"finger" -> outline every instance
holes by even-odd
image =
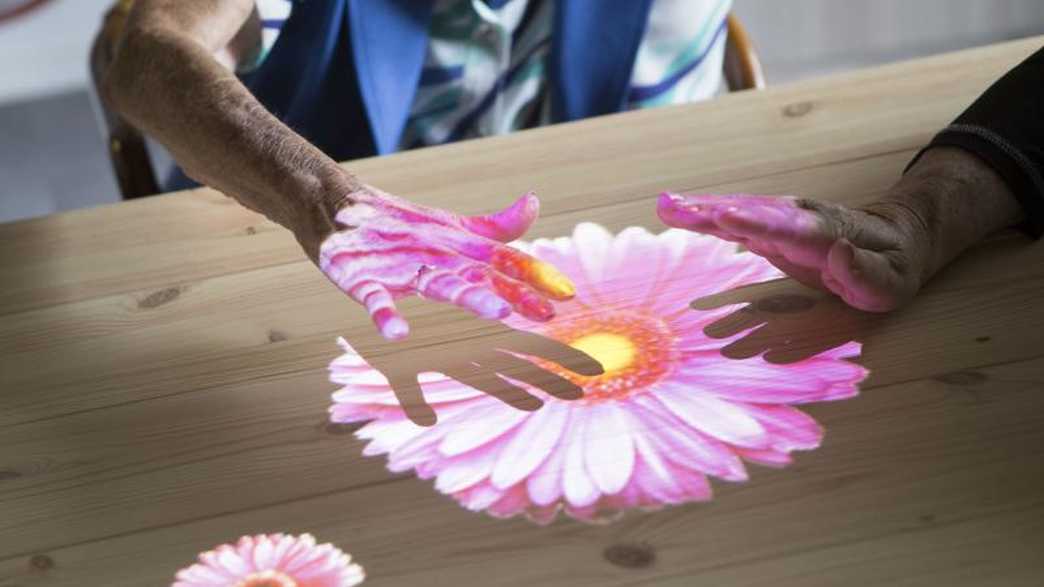
[[[408,336],[409,328],[407,322],[398,310],[390,293],[385,287],[374,281],[366,281],[355,286],[348,291],[350,297],[365,307],[381,335],[390,340],[400,340]]]
[[[543,402],[523,389],[476,365],[467,365],[444,370],[444,374],[462,383],[492,396],[518,409],[526,411],[535,411],[542,406]]]
[[[405,373],[400,376],[390,376],[385,373],[391,387],[406,416],[413,422],[420,426],[433,426],[437,420],[436,414],[429,404],[425,401],[422,389],[415,374],[411,373]]]
[[[489,282],[495,292],[506,301],[522,316],[533,321],[544,322],[551,320],[555,314],[555,310],[550,301],[527,285],[521,282],[495,272],[490,272]]]
[[[488,259],[493,268],[507,276],[532,286],[537,291],[557,300],[568,300],[575,296],[575,286],[570,279],[560,272],[552,265],[508,246],[497,246]]]
[[[494,340],[493,345],[500,350],[540,358],[552,361],[566,369],[583,376],[596,376],[604,374],[604,368],[599,362],[586,353],[580,350],[551,338],[533,333],[513,330],[504,335],[504,340]]]
[[[790,205],[794,198],[782,196],[762,196],[741,194],[719,195],[706,194],[702,195],[684,195],[665,192],[658,197],[657,214],[666,225],[711,235],[727,240],[744,243],[749,239],[744,236],[735,234],[720,225],[718,215],[726,209]]]
[[[581,386],[558,374],[546,369],[526,359],[502,352],[497,352],[495,358],[481,360],[482,365],[500,374],[526,383],[549,394],[564,400],[574,400],[582,398],[584,394]]]
[[[904,285],[898,282],[898,276],[886,258],[881,254],[857,248],[846,239],[841,238],[829,250],[827,263],[828,273],[823,279],[825,285],[840,296],[849,305],[862,310],[874,312],[885,312],[896,308],[901,301],[895,293],[903,290]]]
[[[712,218],[700,204],[693,202],[688,198],[684,196],[663,191],[657,199],[657,215],[666,225],[699,232],[717,231],[717,227]]]
[[[461,235],[445,234],[447,244],[463,256],[487,264],[500,273],[527,284],[540,293],[556,300],[568,300],[575,296],[575,286],[570,279],[560,272],[552,265],[516,249],[492,240],[461,232]]]
[[[696,207],[727,205],[772,204],[783,202],[793,202],[797,200],[792,196],[763,195],[740,193],[715,194],[711,193],[680,193],[662,192],[666,195],[687,206],[698,206]]]
[[[523,283],[498,273],[487,266],[471,265],[458,271],[458,275],[468,283],[477,284],[492,288],[493,292],[511,306],[514,311],[525,318],[536,321],[547,321],[554,317],[555,313],[553,305],[542,295]]]
[[[511,313],[511,305],[482,285],[470,282],[455,273],[444,270],[433,270],[424,266],[418,276],[417,289],[419,294],[428,299],[450,303],[472,312],[482,318],[498,320],[505,318]]]
[[[817,216],[813,213],[795,208],[787,201],[770,204],[758,204],[747,202],[717,207],[712,213],[718,226],[735,234],[744,236],[750,239],[768,239],[776,241],[785,241],[800,242],[819,235],[820,231]]]
[[[825,228],[818,213],[800,209],[788,202],[783,204],[746,207],[726,207],[713,213],[719,227],[728,232],[741,242],[749,242],[751,251],[768,258],[782,258],[793,264],[814,268],[822,268],[826,263],[826,257],[834,238],[832,232]]]
[[[503,242],[507,242],[520,238],[529,228],[539,215],[539,200],[533,192],[528,192],[510,206],[498,212],[486,215],[463,217],[461,222],[465,228],[484,237]]]

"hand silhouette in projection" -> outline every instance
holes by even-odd
[[[406,415],[417,425],[430,426],[436,422],[436,413],[425,400],[418,378],[422,373],[439,373],[493,396],[521,410],[532,411],[541,408],[542,400],[508,379],[525,383],[563,400],[574,400],[583,397],[583,389],[568,379],[541,367],[535,360],[553,362],[579,375],[596,376],[603,373],[602,365],[588,355],[568,345],[540,335],[513,329],[501,323],[471,320],[469,314],[454,308],[443,308],[437,315],[411,319],[414,328],[410,338],[404,341],[391,342],[369,333],[350,342],[353,349],[371,366],[387,379]]]
[[[734,359],[744,359],[763,354],[766,361],[783,364],[797,362],[863,338],[874,315],[852,309],[837,297],[805,287],[793,280],[784,278],[740,287],[697,299],[690,304],[695,311],[705,311],[741,303],[748,304],[705,327],[703,332],[713,338],[728,338],[746,332],[746,334],[723,348],[722,355]]]

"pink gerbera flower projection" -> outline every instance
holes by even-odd
[[[540,359],[532,361],[584,387],[583,398],[565,402],[512,379],[545,402],[534,412],[522,411],[437,373],[425,373],[420,382],[439,419],[433,427],[418,427],[405,417],[385,379],[341,340],[345,353],[331,363],[331,380],[344,386],[332,396],[331,419],[336,422],[369,422],[355,434],[368,441],[364,455],[387,455],[390,471],[413,471],[470,510],[482,510],[500,518],[522,514],[539,523],[550,523],[560,511],[583,521],[606,521],[622,511],[709,500],[713,494],[707,477],[740,483],[749,477],[745,462],[778,467],[790,464],[792,451],[818,448],[823,435],[820,425],[793,405],[853,397],[868,371],[847,359],[859,356],[860,345],[854,341],[794,364],[772,364],[760,357],[738,360],[723,357],[720,349],[742,335],[721,339],[708,338],[703,328],[739,309],[735,305],[704,312],[690,309],[692,299],[781,276],[766,260],[716,238],[674,229],[655,235],[641,228],[629,228],[615,236],[596,224],[580,224],[571,237],[516,244],[519,248],[558,267],[578,285],[575,301],[559,305],[559,317],[545,324],[512,317],[506,321],[514,328],[537,332],[585,351],[604,365],[604,375],[583,377]]]
[[[314,537],[308,534],[298,536],[272,534],[241,537],[237,544],[225,544],[199,555],[199,562],[178,572],[172,587],[349,587],[360,584],[364,578],[363,568],[351,562],[350,556],[331,544],[317,545]]]

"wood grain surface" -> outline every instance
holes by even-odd
[[[823,297],[800,321],[776,324],[775,335],[814,345],[840,338],[864,342],[863,364],[873,371],[858,399],[808,408],[828,430],[825,444],[782,471],[753,466],[749,484],[717,484],[715,501],[648,514],[631,513],[614,525],[590,526],[564,519],[546,528],[469,513],[422,480],[388,473],[381,458],[364,458],[350,428],[325,422],[331,386],[325,370],[341,334],[360,347],[381,346],[365,314],[342,296],[304,258],[289,234],[217,193],[204,189],[0,226],[0,580],[1,587],[164,585],[200,551],[250,532],[307,530],[352,552],[367,569],[371,585],[1042,585],[1044,577],[1044,247],[1011,232],[993,237],[950,267],[908,308],[885,317],[859,314]],[[564,236],[580,221],[596,221],[614,230],[635,224],[658,230],[653,201],[660,190],[800,194],[854,205],[875,197],[893,183],[912,154],[1003,72],[1044,44],[1041,37],[720,99],[712,103],[636,112],[350,163],[366,181],[415,200],[468,213],[491,210],[530,188],[542,196],[543,217],[529,236]],[[434,341],[464,349],[496,337],[496,327],[432,303],[405,303],[416,332],[392,351],[407,357]]]

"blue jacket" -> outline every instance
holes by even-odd
[[[395,152],[411,107],[425,57],[433,0],[297,0],[278,38],[262,65],[242,80],[252,92],[274,115],[337,161]],[[653,0],[556,0],[549,68],[553,122],[567,121],[619,111],[624,107],[631,72]],[[174,177],[173,185],[183,184]]]

